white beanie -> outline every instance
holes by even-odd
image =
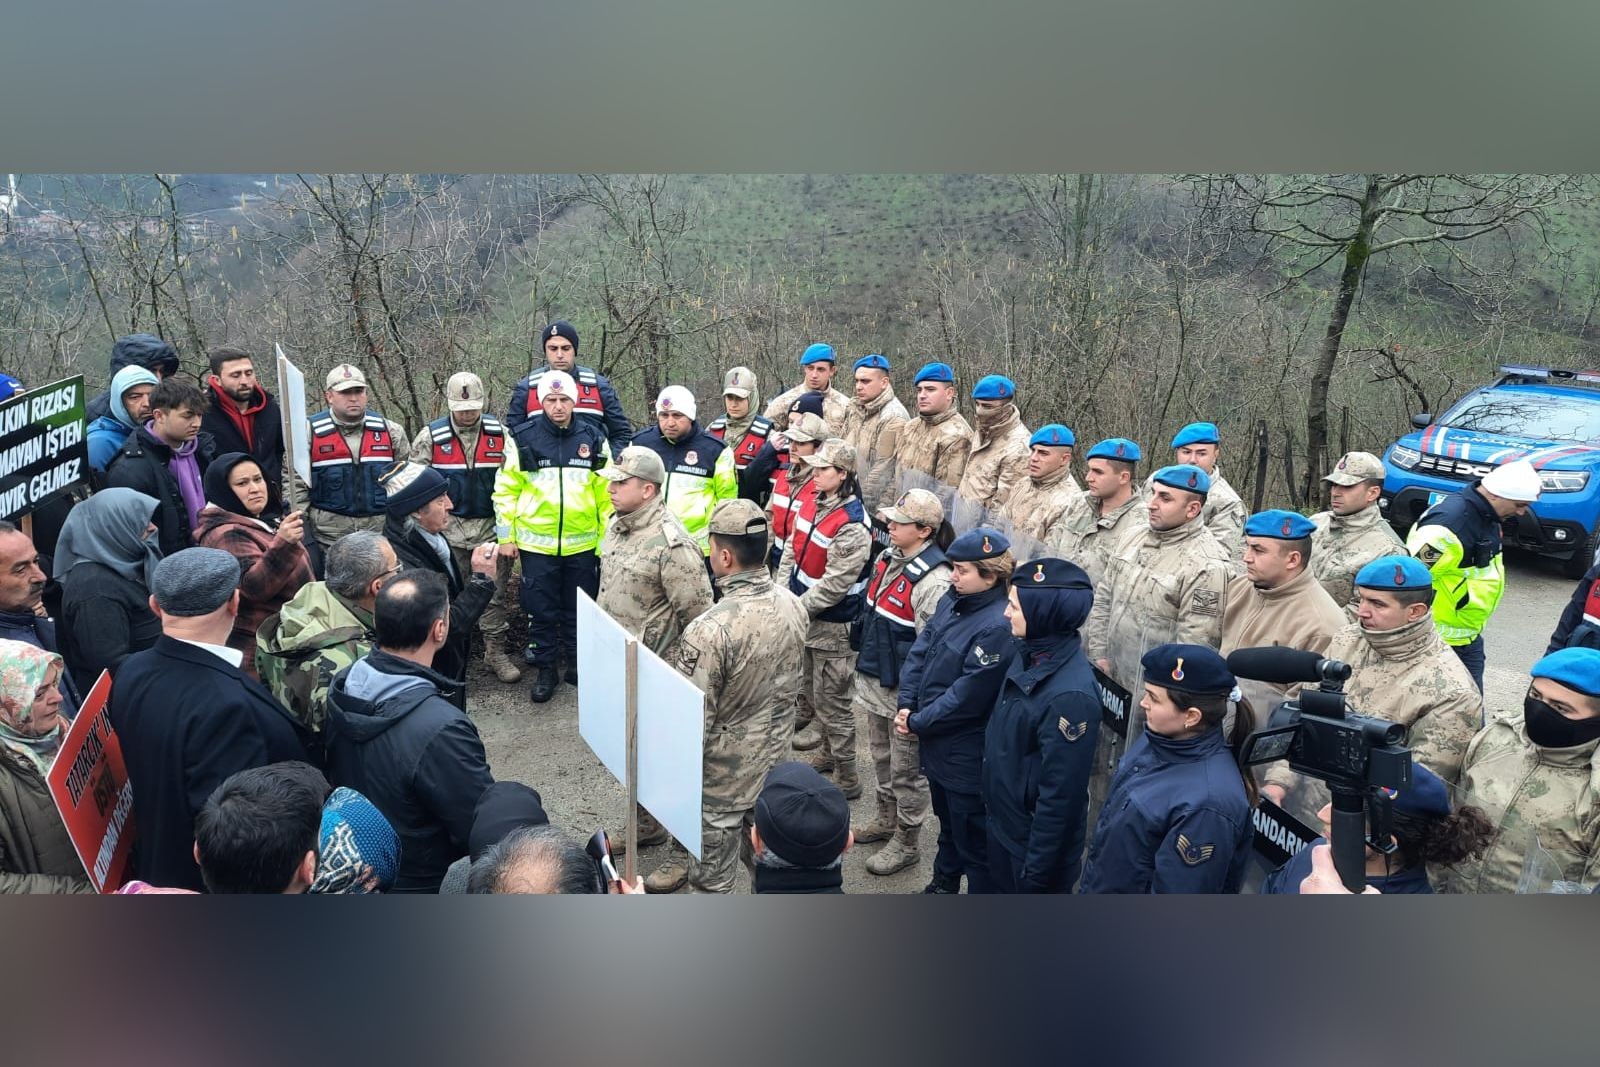
[[[655,406],[657,414],[668,410],[681,412],[692,420],[697,417],[697,406],[694,396],[686,387],[674,385],[662,389]]]
[[[1532,463],[1524,459],[1500,465],[1482,478],[1481,485],[1484,490],[1504,499],[1517,502],[1532,502],[1538,499],[1542,487],[1540,477]]]
[[[547,397],[553,394],[566,396],[576,402],[578,395],[577,385],[571,375],[563,371],[555,370],[547,370],[540,377],[537,384],[539,401],[541,405]]]

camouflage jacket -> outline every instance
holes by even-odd
[[[1144,509],[1145,501],[1136,493],[1106,516],[1099,512],[1100,500],[1085,492],[1068,501],[1066,509],[1046,535],[1045,541],[1053,553],[1082,567],[1098,589],[1111,553],[1136,529],[1148,529],[1148,517]]]
[[[976,425],[972,432],[972,444],[957,493],[970,504],[989,511],[999,511],[1017,484],[1027,480],[1030,432],[1020,419],[1020,414],[1013,403],[991,416],[980,414],[975,417]]]
[[[1332,637],[1347,621],[1343,611],[1335,604],[1308,569],[1273,589],[1259,589],[1244,575],[1235,576],[1230,583],[1223,617],[1221,653],[1225,656],[1238,649],[1275,645],[1324,654]],[[1259,715],[1265,716],[1277,703],[1298,691],[1299,685],[1279,685],[1241,677],[1237,685]]]
[[[822,416],[832,434],[839,435],[842,431],[850,398],[830,385],[824,394]],[[771,401],[764,414],[780,430],[787,429],[790,415],[789,408],[797,399],[809,391],[803,382],[778,395]]]
[[[909,420],[900,431],[895,457],[896,474],[920,473],[939,483],[953,487],[959,485],[964,474],[971,447],[971,428],[953,404],[947,411],[935,416],[918,416]]]
[[[1074,498],[1081,494],[1081,490],[1070,471],[1070,466],[1065,466],[1053,474],[1038,480],[1025,474],[1012,489],[1002,509],[1002,515],[1016,532],[1042,543],[1047,541],[1052,530],[1066,513]]]
[[[787,755],[793,727],[803,645],[810,619],[796,596],[773,583],[764,566],[720,579],[721,599],[688,625],[665,659],[705,693],[705,715],[702,807],[708,813],[752,810],[768,770]]]
[[[1313,534],[1313,549],[1310,563],[1312,572],[1338,605],[1353,616],[1354,576],[1363,566],[1382,555],[1407,554],[1404,544],[1375,505],[1353,515],[1341,516],[1322,511],[1311,518],[1317,529]]]
[[[1227,552],[1227,558],[1235,563],[1234,573],[1242,573],[1243,527],[1247,514],[1242,499],[1222,475],[1219,463],[1211,473],[1211,484],[1202,509],[1201,520]],[[1154,473],[1145,482],[1141,496],[1148,502]]]
[[[885,502],[885,497],[891,494],[894,462],[900,434],[910,417],[890,386],[874,400],[864,403],[853,399],[846,410],[840,436],[856,449],[858,479],[861,485],[863,503],[871,517]]]
[[[1428,615],[1418,622],[1385,632],[1367,632],[1358,624],[1345,624],[1334,633],[1323,655],[1350,664],[1351,676],[1345,687],[1348,706],[1356,711],[1408,726],[1414,759],[1451,784],[1458,782],[1465,753],[1482,720],[1482,698],[1466,667],[1439,637]],[[1286,809],[1315,827],[1316,813],[1330,797],[1323,783],[1305,779],[1279,761],[1265,767],[1264,782],[1286,788]],[[1264,724],[1268,710],[1257,705],[1258,725]]]
[[[599,551],[604,562],[596,604],[652,651],[660,655],[679,637],[686,625],[712,605],[712,591],[703,556],[696,541],[679,519],[656,498],[628,515],[612,513]]]
[[[311,582],[302,587],[277,613],[263,622],[257,633],[256,664],[259,677],[281,704],[309,728],[320,733],[326,713],[327,692],[334,675],[371,651],[375,643],[372,614],[335,593],[323,582]]]
[[[1498,716],[1474,738],[1467,750],[1462,778],[1463,802],[1480,806],[1496,826],[1496,834],[1481,862],[1468,861],[1453,871],[1448,884],[1455,891],[1484,893],[1516,891],[1534,842],[1555,862],[1547,876],[1592,886],[1600,875],[1600,740],[1566,749],[1540,748],[1527,739],[1521,711]],[[1537,885],[1536,890],[1548,891],[1548,885]]]

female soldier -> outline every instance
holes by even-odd
[[[1086,573],[1074,563],[1049,557],[1022,564],[1012,576],[1006,613],[1013,635],[1022,641],[1022,654],[1011,663],[986,731],[983,770],[983,798],[987,816],[989,865],[996,892],[1069,892],[1080,871],[1084,841],[1088,783],[1101,713],[1097,690],[1078,632],[1093,603],[1092,585]]]
[[[991,892],[980,776],[986,723],[1016,649],[1005,613],[1007,586],[1014,564],[1007,539],[996,529],[980,527],[953,540],[945,555],[952,565],[951,588],[909,651],[901,675],[896,731],[918,736],[923,770],[929,782],[932,806],[941,824],[932,880],[924,893],[958,893],[963,872],[971,894]]]
[[[1481,809],[1465,805],[1452,813],[1448,785],[1422,764],[1413,764],[1411,785],[1393,795],[1391,838],[1397,849],[1391,856],[1366,848],[1366,884],[1384,894],[1433,894],[1427,865],[1453,866],[1470,857],[1481,856],[1494,830]],[[1312,873],[1312,847],[1330,840],[1332,803],[1317,812],[1324,829],[1323,836],[1298,852],[1265,880],[1261,892],[1265,894],[1299,894],[1302,881]]]
[[[1218,653],[1202,645],[1164,644],[1143,655],[1145,734],[1131,745],[1115,775],[1091,842],[1080,888],[1084,893],[1237,892],[1248,866],[1253,833],[1254,781],[1237,763],[1234,750],[1254,728],[1254,712],[1239,696],[1235,679]],[[1231,737],[1224,737],[1223,723],[1231,700],[1235,701],[1235,722]]]

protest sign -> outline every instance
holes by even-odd
[[[306,388],[304,375],[286,356],[280,346],[275,346],[277,363],[280,409],[283,419],[283,433],[291,468],[308,486],[311,482],[311,470]]]
[[[47,784],[75,848],[96,891],[112,893],[126,882],[133,836],[132,793],[118,738],[110,723],[108,705],[112,677],[103,671],[65,734],[55,760],[47,775]]]
[[[84,378],[80,375],[22,394],[0,404],[0,517],[11,521],[76,488],[88,475],[88,458],[85,419]]]

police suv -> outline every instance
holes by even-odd
[[[1526,516],[1503,523],[1506,545],[1567,559],[1565,571],[1576,578],[1589,568],[1600,543],[1600,415],[1600,372],[1504,365],[1496,382],[1470,392],[1440,416],[1424,413],[1411,418],[1419,429],[1390,445],[1384,456],[1387,474],[1380,504],[1390,524],[1404,536],[1426,508],[1505,462],[1527,458],[1539,472],[1543,491]]]

